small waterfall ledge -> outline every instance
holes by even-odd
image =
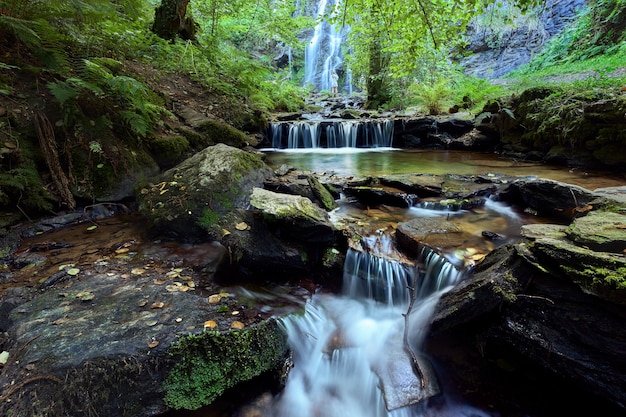
[[[320,148],[391,148],[394,134],[394,122],[390,120],[362,121],[352,120],[341,120],[339,121],[277,122],[270,125],[269,138],[272,148],[279,149]]]
[[[462,279],[463,273],[430,248],[423,247],[414,265],[366,251],[348,249],[344,266],[344,286],[342,295],[317,294],[307,303],[304,315],[292,316],[282,319],[281,324],[287,333],[294,359],[294,367],[289,374],[286,386],[277,405],[277,415],[283,417],[298,415],[304,417],[322,416],[329,417],[343,417],[350,415],[365,417],[411,417],[423,415],[419,410],[425,400],[442,393],[433,365],[420,353],[433,311],[440,296]],[[423,381],[414,370],[414,366],[405,341],[417,357],[417,364],[423,376]]]

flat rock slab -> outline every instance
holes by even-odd
[[[193,271],[163,268],[153,265],[106,273],[83,270],[68,285],[54,287],[11,310],[7,333],[11,342],[4,347],[11,355],[0,376],[0,387],[3,393],[10,392],[10,401],[0,402],[0,415],[7,415],[7,407],[21,415],[54,415],[83,416],[93,409],[110,416],[132,415],[136,417],[157,415],[166,411],[164,383],[181,358],[173,355],[171,349],[183,339],[196,338],[219,338],[226,339],[235,333],[256,340],[254,347],[241,352],[200,352],[202,360],[218,360],[222,370],[219,378],[210,382],[214,396],[201,405],[207,405],[223,390],[242,381],[243,374],[229,362],[228,355],[232,354],[245,363],[273,351],[271,360],[247,367],[245,377],[250,378],[268,370],[286,352],[286,341],[281,348],[281,333],[275,324],[267,325],[274,319],[246,318],[244,314],[230,314],[239,309],[241,304],[233,293],[209,294],[196,289],[190,276]],[[256,338],[259,333],[268,341],[275,335],[271,348]],[[264,329],[258,333],[255,329],[260,326]]]
[[[610,212],[591,212],[584,217],[578,218],[573,222],[567,230],[568,237],[574,242],[579,245],[588,247],[595,250],[606,252],[624,253],[626,249],[626,215]]]

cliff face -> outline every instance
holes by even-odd
[[[576,16],[576,12],[585,5],[585,0],[547,0],[538,15],[519,19],[523,24],[508,24],[504,21],[516,13],[501,9],[490,11],[481,19],[474,19],[468,26],[467,35],[469,42],[467,49],[473,54],[460,60],[460,63],[468,75],[491,79],[500,77],[509,73],[521,65],[530,61],[533,56],[539,52],[549,39],[561,31]],[[503,17],[503,12],[508,15]]]

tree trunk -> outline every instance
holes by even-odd
[[[387,63],[379,41],[377,40],[373,40],[370,46],[369,63],[369,72],[366,85],[367,89],[367,100],[366,107],[370,109],[375,109],[390,101],[391,97],[389,82],[385,73]]]
[[[195,40],[195,33],[196,25],[192,17],[186,17],[187,7],[191,0],[161,0],[161,5],[156,8],[152,31],[160,37],[171,40],[178,36],[186,40]]]

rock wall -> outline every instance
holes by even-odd
[[[543,6],[543,10],[539,15],[537,20],[532,19],[526,24],[512,29],[494,30],[493,26],[480,25],[476,19],[468,25],[467,35],[469,39],[468,50],[474,54],[463,59],[459,62],[468,75],[491,79],[500,77],[507,74],[527,62],[542,49],[549,39],[558,33],[575,17],[576,13],[584,4],[585,0],[548,0]]]

